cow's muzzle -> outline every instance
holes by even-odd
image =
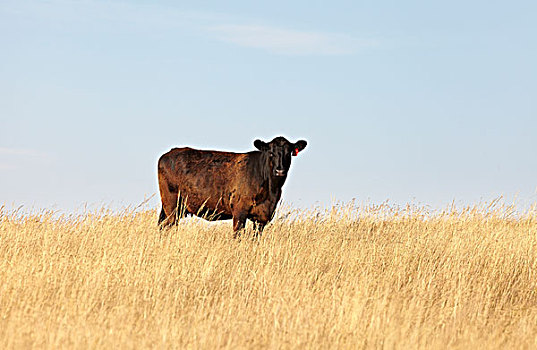
[[[275,170],[275,175],[278,176],[285,176],[286,174],[285,170]]]

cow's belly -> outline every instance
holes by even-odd
[[[227,219],[231,218],[231,214],[229,196],[226,192],[225,188],[219,188],[214,186],[214,184],[197,184],[194,186],[191,184],[183,184],[178,188],[181,201],[185,206],[187,211],[192,214],[214,220]]]
[[[213,195],[207,195],[185,191],[186,192],[180,194],[182,200],[185,205],[186,209],[191,213],[196,215],[200,215],[201,213],[212,214],[224,214],[231,215],[231,211],[227,202],[222,195],[217,196]]]

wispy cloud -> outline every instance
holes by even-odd
[[[23,2],[12,0],[7,0],[8,5],[3,9],[12,15],[23,15],[38,18],[44,18],[55,22],[75,23],[79,25],[98,23],[105,28],[109,25],[143,28],[156,32],[177,33],[181,32],[196,35],[200,34],[239,46],[264,50],[270,53],[288,55],[343,55],[355,53],[362,49],[379,46],[378,39],[358,38],[355,34],[326,32],[311,30],[299,30],[268,24],[259,24],[262,18],[243,18],[231,14],[189,11],[185,11],[173,6],[157,4],[146,4],[126,2],[94,1],[52,0],[46,2],[36,1]]]
[[[294,55],[338,55],[351,54],[362,48],[379,45],[376,40],[364,39],[360,40],[345,34],[327,33],[308,31],[300,31],[269,26],[249,25],[225,25],[209,28],[221,40],[245,47],[261,49],[277,54]]]
[[[7,171],[16,169],[17,167],[12,164],[8,163],[5,163],[0,161],[0,171]]]
[[[0,170],[12,170],[20,168],[22,164],[33,164],[37,163],[41,164],[45,163],[46,164],[50,163],[53,159],[53,155],[34,149],[16,148],[0,147]]]
[[[0,148],[0,156],[27,156],[31,157],[48,158],[47,154],[34,149],[13,148],[1,147]]]

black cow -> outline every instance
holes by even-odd
[[[199,150],[188,148],[175,148],[161,156],[158,162],[158,178],[162,204],[162,208],[158,222],[161,228],[175,224],[177,219],[187,214],[197,215],[209,220],[233,219],[234,238],[243,227],[247,218],[253,221],[259,233],[272,218],[282,192],[282,188],[291,164],[291,155],[295,156],[306,147],[307,143],[304,139],[293,144],[283,137],[277,137],[268,143],[256,139],[254,146],[259,150],[246,153],[239,153]]]

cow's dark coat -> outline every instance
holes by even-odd
[[[246,219],[253,220],[260,232],[271,219],[281,196],[282,190],[291,162],[291,156],[306,148],[307,142],[303,140],[293,143],[282,137],[277,137],[268,143],[256,139],[254,146],[259,150],[246,153],[238,153],[198,150],[190,148],[175,148],[161,156],[158,162],[158,178],[162,204],[162,209],[158,222],[161,227],[172,225],[185,214],[193,214],[211,220],[233,219],[233,228],[235,234],[244,227]]]

